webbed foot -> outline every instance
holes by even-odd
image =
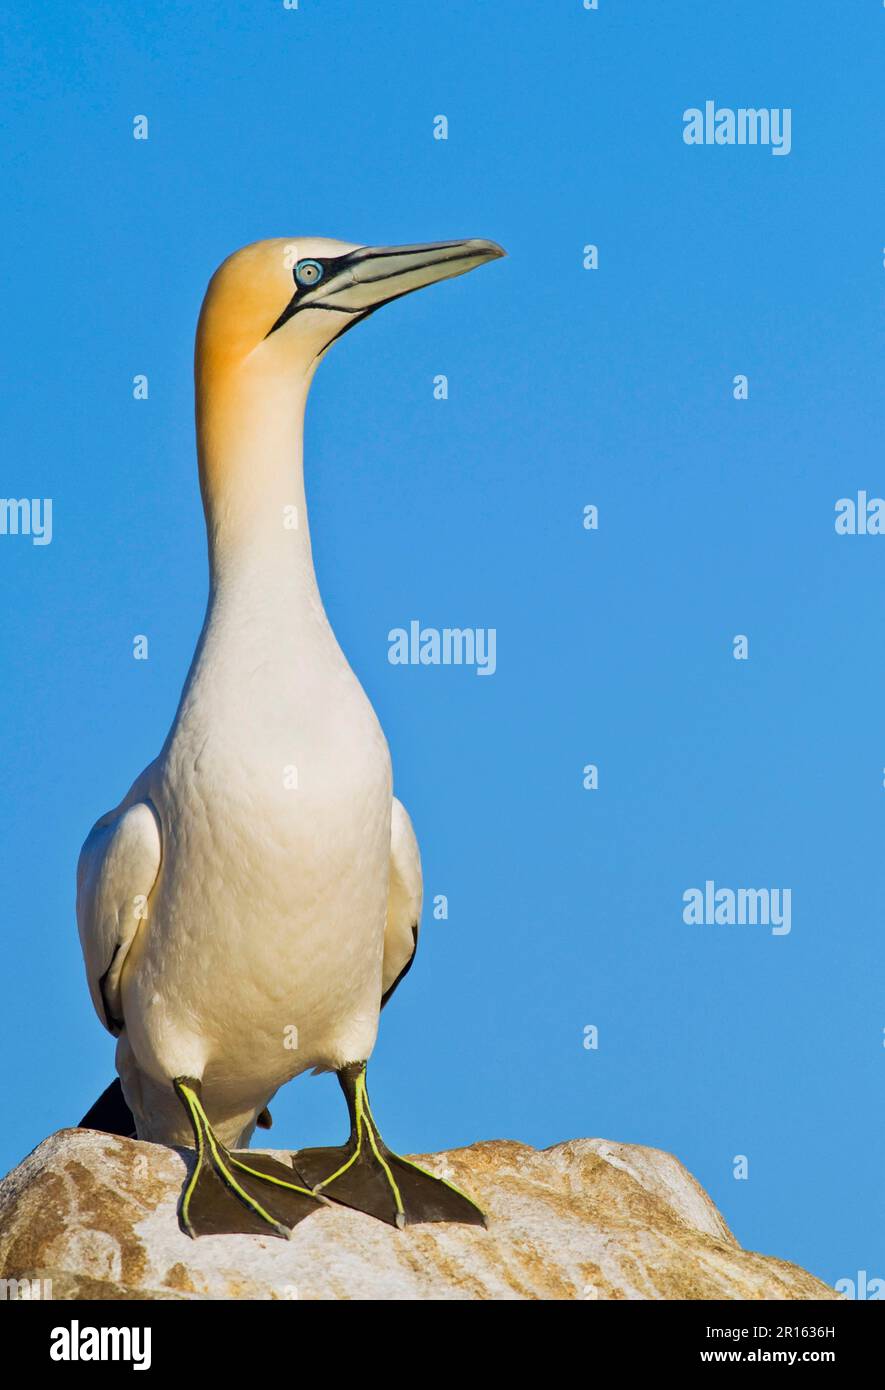
[[[423,1222],[454,1222],[486,1226],[485,1215],[474,1201],[452,1184],[388,1150],[381,1137],[369,1105],[365,1079],[366,1063],[353,1063],[336,1073],[347,1100],[351,1121],[351,1135],[345,1146],[299,1150],[292,1159],[295,1172],[312,1192],[373,1216],[399,1228]]]
[[[294,1179],[292,1170],[267,1155],[246,1151],[227,1150],[214,1132],[202,1104],[200,1082],[182,1076],[173,1081],[173,1087],[189,1118],[194,1133],[196,1161],[183,1190],[179,1210],[180,1227],[190,1236],[239,1233],[278,1236],[287,1240],[292,1227],[319,1208],[323,1201]]]

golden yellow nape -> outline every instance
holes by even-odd
[[[235,252],[222,263],[211,278],[204,299],[197,328],[196,354],[198,367],[219,368],[240,362],[265,340],[296,292],[295,269],[300,263],[311,258],[335,259],[357,249],[355,244],[317,237],[279,237],[253,243]]]

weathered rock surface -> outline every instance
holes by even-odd
[[[187,1162],[178,1150],[71,1128],[50,1136],[0,1184],[0,1278],[51,1279],[53,1298],[244,1299],[834,1299],[837,1293],[792,1263],[742,1250],[705,1192],[673,1156],[657,1150],[599,1140],[572,1140],[541,1152],[513,1141],[492,1141],[419,1159],[422,1164],[467,1190],[488,1211],[489,1229],[424,1224],[401,1232],[341,1207],[323,1208],[296,1227],[289,1241],[251,1236],[221,1236],[192,1241],[179,1231],[176,1210]]]

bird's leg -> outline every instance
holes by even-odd
[[[366,1062],[345,1065],[337,1074],[348,1105],[352,1132],[346,1145],[339,1147],[299,1150],[292,1159],[296,1173],[312,1191],[399,1227],[424,1222],[456,1222],[485,1226],[485,1216],[479,1207],[459,1189],[389,1150],[381,1138],[369,1104],[366,1086]]]
[[[316,1209],[321,1200],[294,1180],[292,1170],[266,1155],[248,1151],[234,1152],[221,1143],[211,1126],[202,1103],[200,1081],[181,1076],[173,1081],[174,1090],[188,1116],[194,1135],[196,1161],[183,1190],[179,1211],[181,1228],[190,1236],[238,1233],[288,1237],[290,1229]]]

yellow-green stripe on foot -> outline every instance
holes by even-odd
[[[351,1135],[345,1146],[300,1150],[293,1156],[294,1171],[313,1192],[399,1227],[425,1222],[452,1222],[486,1226],[485,1216],[476,1203],[458,1188],[388,1149],[381,1137],[370,1108],[366,1085],[366,1063],[352,1063],[337,1073],[347,1101],[351,1122]]]
[[[172,1081],[175,1091],[188,1116],[194,1134],[196,1158],[183,1190],[179,1210],[180,1227],[192,1237],[215,1234],[252,1234],[288,1238],[291,1228],[318,1208],[320,1200],[294,1178],[292,1171],[268,1155],[229,1151],[214,1133],[202,1103],[200,1083],[191,1078],[181,1077]]]

